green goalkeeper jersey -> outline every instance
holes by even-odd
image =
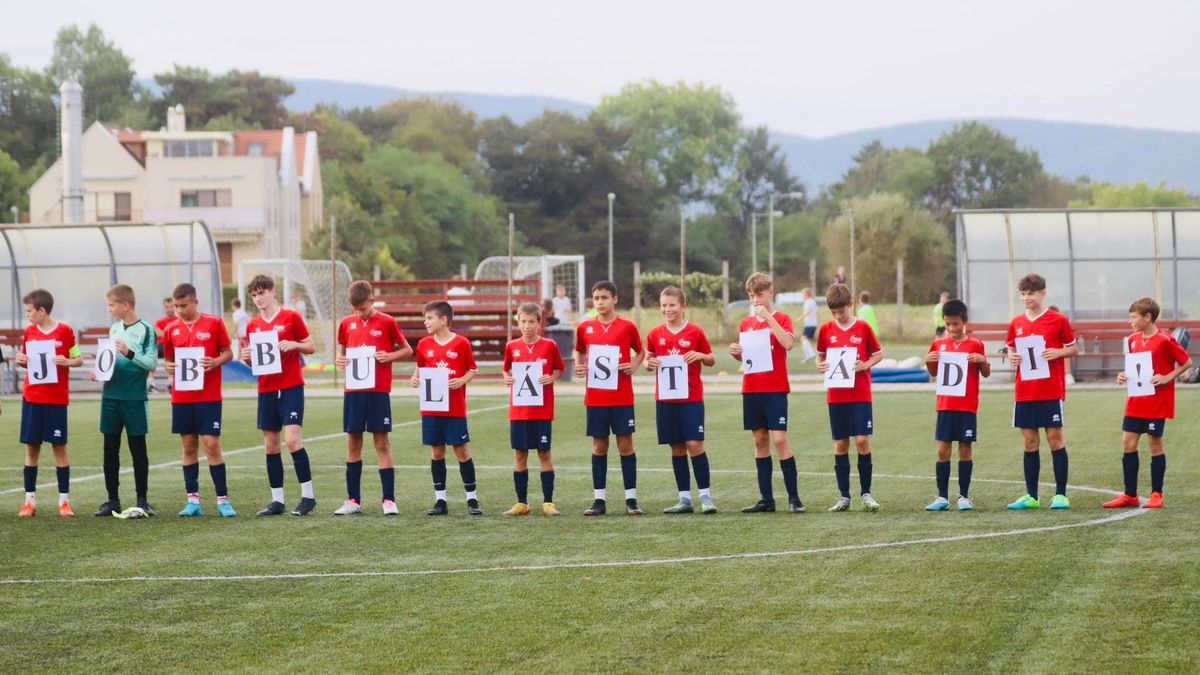
[[[119,321],[110,326],[109,337],[114,340],[122,340],[127,344],[130,351],[130,356],[118,352],[112,378],[103,385],[103,398],[115,400],[147,400],[147,376],[157,368],[157,345],[154,329],[144,321],[140,320],[128,326]]]

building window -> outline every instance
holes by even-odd
[[[131,196],[129,192],[103,192],[94,194],[94,222],[127,222],[132,221]]]
[[[171,157],[208,157],[214,155],[213,141],[209,140],[193,140],[191,141],[168,141],[164,143],[164,156]]]
[[[265,144],[260,142],[248,143],[246,154],[250,156],[258,157],[263,155],[265,151]]]
[[[181,192],[180,204],[181,208],[195,208],[231,207],[231,190],[226,189],[218,190],[185,190]]]
[[[114,217],[114,221],[127,222],[132,221],[131,193],[127,192],[114,193],[114,202],[115,208]]]

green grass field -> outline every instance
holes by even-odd
[[[1009,428],[1010,392],[985,392],[973,492],[977,512],[923,513],[934,491],[931,393],[876,393],[875,488],[883,512],[825,513],[836,496],[824,400],[818,393],[792,394],[792,439],[801,464],[801,493],[811,513],[749,516],[737,512],[758,497],[738,395],[710,395],[707,424],[718,516],[663,516],[676,495],[667,452],[654,442],[652,402],[644,395],[639,406],[639,496],[648,516],[587,519],[580,513],[590,502],[589,441],[582,436],[581,400],[563,397],[555,432],[560,518],[504,518],[499,514],[514,501],[503,398],[473,397],[471,426],[485,518],[466,516],[458,474],[450,466],[451,516],[435,520],[422,515],[432,501],[427,451],[420,447],[414,402],[397,397],[394,434],[400,518],[378,514],[378,479],[370,467],[363,474],[367,516],[332,517],[344,494],[340,399],[309,399],[307,425],[320,510],[313,518],[255,518],[269,496],[251,400],[227,401],[223,437],[237,519],[217,519],[207,470],[201,474],[206,516],[192,521],[174,517],[183,500],[177,441],[167,433],[167,403],[153,401],[151,500],[161,514],[156,520],[123,522],[89,515],[103,500],[96,402],[71,405],[74,520],[54,516],[55,489],[42,487],[39,517],[27,522],[15,516],[22,499],[16,401],[6,401],[0,432],[11,448],[0,474],[0,672],[291,671],[577,672],[582,671],[971,671],[1038,672],[1197,671],[1200,645],[1193,632],[1200,613],[1200,477],[1195,446],[1200,391],[1179,391],[1180,418],[1168,427],[1167,509],[1122,518],[1099,507],[1106,493],[1074,488],[1070,512],[1007,512],[1003,505],[1023,492],[1018,434]],[[1066,407],[1073,486],[1119,489],[1121,390],[1073,390]],[[610,462],[610,495],[621,494],[616,452]],[[53,483],[53,463],[47,448],[39,482]],[[288,462],[288,502],[299,496]],[[1148,452],[1143,451],[1142,490],[1148,492]],[[122,495],[132,503],[132,475],[125,475]],[[535,469],[530,501],[541,501]],[[1053,480],[1044,451],[1042,481]]]

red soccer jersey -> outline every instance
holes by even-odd
[[[269,321],[261,314],[252,318],[249,322],[247,330],[247,341],[250,334],[267,331],[276,331],[279,341],[302,341],[308,338],[310,334],[302,317],[298,312],[285,308],[279,308],[278,313]],[[263,375],[258,378],[258,393],[275,392],[296,386],[305,385],[302,370],[300,351],[294,350],[281,354],[282,372],[277,374]]]
[[[555,371],[563,371],[565,367],[561,354],[555,342],[547,338],[541,337],[531,346],[521,338],[509,341],[505,348],[503,367],[504,372],[511,372],[513,362],[542,362],[544,375],[550,375]],[[545,420],[554,420],[554,386],[551,384],[544,387],[543,406],[513,406],[510,399],[510,421]]]
[[[28,371],[25,380],[24,399],[31,403],[62,405],[69,405],[69,368],[65,366],[57,366],[57,384],[32,384]],[[54,355],[71,358],[71,352],[76,349],[76,341],[73,329],[65,323],[58,321],[52,330],[45,332],[34,324],[27,327],[23,338],[26,343],[34,341],[55,341]]]
[[[1010,351],[1015,350],[1015,342],[1018,337],[1027,337],[1033,335],[1043,335],[1047,349],[1058,349],[1075,344],[1075,336],[1067,318],[1052,310],[1046,309],[1037,317],[1031,320],[1025,313],[1015,317],[1010,323],[1006,343]],[[1065,372],[1065,360],[1060,358],[1049,362],[1050,378],[1023,382],[1018,369],[1016,376],[1015,397],[1016,402],[1065,400],[1066,395]],[[1028,354],[1020,354],[1024,358],[1029,358]],[[1035,358],[1042,359],[1041,355],[1037,354]]]
[[[769,372],[743,375],[742,393],[764,393],[791,392],[787,369],[787,351],[772,332],[770,339],[770,344],[772,355],[773,369]],[[771,330],[766,322],[752,315],[742,320],[738,332],[746,332],[758,330]],[[776,311],[773,316],[787,334],[795,335],[790,316],[780,311]]]
[[[631,362],[631,353],[640,353],[642,349],[641,337],[635,323],[617,315],[611,323],[605,324],[597,318],[583,321],[578,324],[576,332],[575,347],[577,353],[583,355],[586,361],[589,346],[594,345],[618,346],[620,350],[619,365]],[[587,388],[585,392],[585,406],[606,407],[634,406],[634,398],[631,375],[618,373],[618,390],[604,390]]]
[[[682,355],[692,351],[708,354],[712,352],[712,348],[702,327],[687,321],[677,333],[664,324],[652,329],[647,335],[647,353],[659,357],[670,355]],[[687,373],[688,381],[688,398],[670,401],[674,403],[704,402],[703,385],[701,375],[702,363],[697,361],[688,365]],[[656,400],[658,400],[657,379],[656,377]]]
[[[1169,333],[1159,330],[1155,335],[1145,339],[1140,332],[1132,334],[1127,339],[1129,353],[1151,352],[1152,358],[1153,374],[1165,375],[1189,360],[1189,355]],[[1174,419],[1175,384],[1173,380],[1155,388],[1154,396],[1128,397],[1125,416],[1143,419]]]
[[[174,316],[164,316],[155,321],[154,327],[156,331],[164,331],[164,336],[166,327],[178,318]]]
[[[227,350],[232,347],[225,323],[220,317],[202,313],[195,322],[189,324],[180,319],[174,320],[165,327],[164,346],[164,358],[169,361],[175,361],[175,351],[180,348],[203,347],[205,356],[216,358],[222,350]],[[201,391],[181,391],[177,388],[172,389],[172,403],[187,403],[218,402],[222,401],[222,368],[217,368],[204,372],[204,385]]]
[[[450,369],[449,379],[464,377],[468,371],[476,371],[477,367],[469,340],[459,334],[452,334],[450,340],[444,345],[431,335],[421,339],[416,349],[417,367],[438,367]],[[466,398],[466,386],[450,391],[450,403],[448,412],[422,411],[422,416],[449,417],[465,417],[467,413]]]
[[[945,396],[937,396],[936,411],[958,411],[974,413],[978,412],[980,376],[979,364],[968,363],[966,377],[966,395],[961,397]],[[929,351],[946,352],[975,353],[986,355],[985,345],[977,339],[967,335],[960,343],[947,336],[934,340]]]
[[[821,326],[818,333],[816,350],[823,359],[829,348],[850,348],[857,349],[857,360],[866,361],[873,355],[880,352],[882,348],[869,324],[856,318],[844,329],[835,321],[830,321]],[[839,403],[872,402],[870,370],[855,373],[854,387],[846,389],[827,389],[827,403]]]
[[[345,317],[338,326],[337,343],[347,348],[371,346],[377,351],[391,352],[407,344],[398,324],[392,316],[376,311],[366,320],[361,319],[357,314]],[[354,390],[374,392],[391,393],[393,381],[393,363],[381,364],[377,363],[375,372],[376,378],[375,386],[370,389]]]

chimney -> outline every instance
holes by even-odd
[[[177,104],[167,109],[167,132],[182,132],[186,130],[186,116],[182,104]]]
[[[83,223],[84,199],[82,177],[82,133],[83,89],[75,79],[69,79],[60,86],[60,121],[62,172],[61,181],[62,221],[65,225]]]

